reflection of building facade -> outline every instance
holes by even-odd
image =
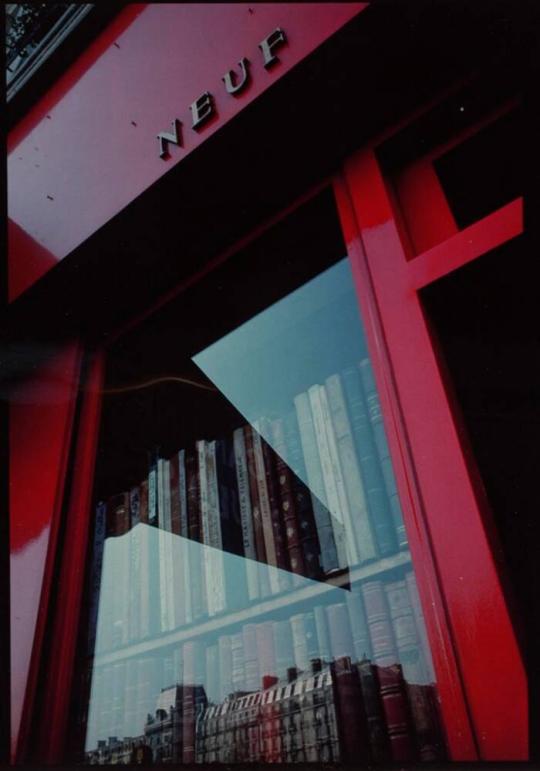
[[[318,658],[312,659],[309,671],[301,671],[291,666],[283,680],[269,675],[264,677],[260,691],[235,691],[219,703],[208,703],[203,685],[176,685],[162,690],[158,697],[154,715],[148,715],[142,736],[100,740],[96,749],[86,754],[87,761],[93,764],[152,763],[156,764],[266,762],[388,762],[397,750],[405,756],[414,756],[418,750],[421,759],[430,760],[440,755],[440,737],[433,713],[433,689],[431,685],[405,684],[400,665],[374,666],[367,658],[355,663],[346,655],[329,663]],[[411,721],[412,712],[422,716],[422,720]]]

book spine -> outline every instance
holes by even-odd
[[[382,581],[377,580],[363,583],[362,591],[373,652],[373,661],[376,665],[381,697],[393,760],[400,762],[407,762],[415,759],[415,747],[410,726],[410,717],[401,667],[397,662],[397,654],[387,602]]]
[[[187,451],[185,460],[188,512],[188,537],[194,544],[203,542],[200,526],[200,498],[198,464],[198,451]],[[194,561],[190,564],[191,569],[190,582],[193,619],[197,620],[202,618],[207,614],[206,592],[204,580],[205,570],[202,550],[192,547],[187,549]]]
[[[153,452],[150,457],[148,481],[148,524],[154,526],[158,526],[158,485],[157,472],[158,456],[156,452]]]
[[[209,512],[208,489],[206,454],[206,440],[199,440],[195,443],[198,456],[199,492],[199,504],[201,541],[207,548],[210,543],[210,535]],[[215,583],[212,556],[208,548],[201,549],[204,580],[206,592],[206,604],[209,616],[215,615],[215,605],[213,591]]]
[[[276,466],[275,453],[263,436],[270,436],[271,432],[270,420],[262,419],[260,425],[262,434],[260,438],[263,453],[263,457],[270,508],[273,539],[275,547],[277,566],[280,570],[278,577],[281,592],[291,587],[289,572],[289,562],[282,522],[278,481],[276,477]]]
[[[186,458],[186,452],[182,448],[178,453],[178,463],[179,513],[179,532],[181,537],[182,571],[182,585],[185,622],[190,624],[193,620],[192,601],[192,576],[190,566],[189,529],[187,493]]]
[[[257,559],[260,564],[258,567],[258,575],[261,597],[270,595],[269,571],[267,567],[267,558],[260,501],[259,496],[253,439],[253,431],[251,425],[244,425],[244,433],[249,485],[255,544]]]
[[[365,358],[360,363],[360,370],[369,417],[372,427],[375,444],[385,487],[387,493],[399,548],[408,548],[408,542],[396,485],[385,432],[380,402],[376,387],[373,370],[369,359]]]
[[[290,570],[297,575],[304,575],[306,571],[296,510],[292,476],[292,472],[287,463],[287,448],[285,440],[285,434],[282,419],[276,419],[271,424],[273,446],[275,451],[275,462],[277,482],[277,493],[284,525],[284,536],[289,559]]]
[[[148,479],[144,479],[139,486],[140,510],[140,521],[143,526],[140,535],[140,567],[141,571],[140,592],[140,637],[144,638],[158,630],[157,605],[156,600],[159,596],[159,587],[156,572],[158,555],[154,541],[155,531],[149,529],[149,488]]]
[[[341,514],[346,542],[347,557],[349,564],[357,564],[359,560],[354,528],[338,448],[325,385],[317,385],[322,422],[325,432],[330,461],[331,477],[336,487],[338,508]]]
[[[353,436],[369,509],[371,523],[375,536],[380,555],[384,556],[394,553],[398,548],[395,530],[378,458],[364,397],[360,374],[359,370],[355,367],[349,367],[341,372]]]
[[[275,659],[276,663],[276,674],[281,679],[287,675],[287,671],[293,664],[295,660],[293,641],[290,622],[287,620],[273,622]]]
[[[180,498],[179,475],[178,453],[174,453],[169,462],[170,490],[170,506],[171,528],[171,533],[178,535],[181,533],[180,514]]]
[[[300,537],[304,567],[304,576],[313,579],[319,579],[323,573],[322,552],[327,555],[326,564],[337,564],[337,558],[333,533],[328,512],[321,502],[312,494],[304,481],[307,477],[296,412],[290,412],[284,418],[284,425],[286,445],[286,453],[285,458],[291,472],[291,477],[297,526]],[[324,526],[325,521],[328,526]]]
[[[187,764],[195,762],[195,644],[192,642],[185,642],[183,650],[183,664],[184,680],[182,698],[182,712],[183,716],[182,727],[182,763]]]
[[[131,527],[129,537],[129,569],[130,573],[129,582],[128,638],[130,642],[138,640],[140,636],[140,621],[141,549],[141,529],[138,525],[140,521],[140,496],[138,487],[132,487],[129,494],[130,523]]]
[[[354,539],[357,549],[358,559],[362,562],[376,558],[378,554],[375,538],[370,521],[364,485],[358,463],[341,381],[339,374],[334,374],[326,379],[326,391],[344,480],[351,513],[351,520],[348,525],[347,536]]]
[[[236,472],[234,446],[232,438],[227,437],[216,441],[216,462],[219,498],[219,513],[221,524],[222,543],[225,580],[225,592],[228,610],[244,608],[248,598],[247,583],[245,571],[245,559],[239,560],[237,555],[244,556],[243,538]]]
[[[315,606],[313,613],[315,621],[317,636],[319,643],[319,653],[323,662],[330,662],[331,658],[331,651],[328,624],[325,608],[322,606]]]
[[[111,642],[114,647],[119,647],[128,643],[129,639],[128,623],[129,619],[129,588],[130,566],[130,553],[128,536],[129,528],[129,493],[125,492],[112,497],[107,504],[107,530],[110,535],[127,537],[122,539],[116,538],[109,551],[110,570],[113,577],[114,594],[110,601],[112,611]]]
[[[376,673],[376,669],[366,657],[357,664],[368,728],[369,742],[373,761],[377,763],[388,763],[391,759],[390,747],[380,694],[380,688]]]
[[[172,563],[173,559],[172,550],[170,499],[170,485],[169,460],[159,458],[157,467],[158,487],[158,515],[159,537],[160,578],[161,616],[162,631],[172,630],[175,626],[173,593],[174,589]]]
[[[99,502],[96,507],[94,526],[92,557],[92,565],[90,577],[90,586],[88,651],[90,655],[93,655],[96,645],[97,635],[98,613],[102,577],[103,555],[106,531],[106,521],[107,507],[104,502]]]
[[[337,603],[327,607],[328,626],[330,635],[330,645],[332,654],[335,659],[345,656],[351,658],[354,654],[354,648],[347,607],[345,603]]]
[[[215,614],[226,610],[226,591],[224,565],[223,542],[219,504],[217,467],[216,460],[216,441],[206,442],[206,457],[208,504],[208,526],[209,538],[208,545],[214,549],[209,554],[211,562],[211,572],[213,580],[212,590],[213,594],[213,606]]]
[[[362,764],[369,762],[370,758],[368,733],[358,672],[352,664],[349,657],[344,656],[336,659],[334,667],[336,703],[337,709],[339,715],[338,722],[340,737],[341,761]]]
[[[338,487],[338,483],[342,481],[337,479],[337,465],[331,454],[331,447],[329,441],[329,429],[323,413],[321,387],[317,383],[308,389],[308,394],[320,463],[323,477],[326,504],[331,516],[332,525],[341,568],[349,564],[348,550],[346,540],[346,533],[344,525],[344,512],[342,491]]]
[[[245,690],[245,678],[244,655],[244,646],[242,633],[238,633],[231,635],[231,652],[232,666],[231,675],[233,692],[236,692]]]
[[[248,594],[250,601],[259,598],[258,574],[255,562],[257,558],[252,514],[244,433],[243,428],[239,428],[234,431],[233,437],[235,461],[241,523],[243,548],[245,557]]]
[[[257,688],[254,690],[260,689],[263,678],[267,676],[275,676],[276,672],[276,659],[273,628],[273,622],[267,621],[256,625],[255,636],[256,634],[256,651],[258,667],[258,673]]]
[[[218,645],[214,644],[208,646],[206,650],[206,676],[205,680],[206,688],[206,692],[209,703],[219,703],[219,664]]]
[[[321,551],[321,564],[325,573],[338,568],[347,567],[347,556],[344,541],[343,526],[338,522],[334,522],[334,518],[329,510],[323,474],[312,413],[308,393],[300,393],[294,399],[307,478],[312,499],[313,510]]]
[[[257,656],[257,647],[256,624],[252,623],[244,624],[242,629],[243,643],[245,674],[245,688],[249,691],[256,691],[259,687],[259,664]]]
[[[252,426],[253,453],[254,457],[262,525],[267,562],[270,567],[269,574],[270,588],[273,594],[280,592],[280,586],[279,577],[277,571],[272,569],[278,567],[276,549],[276,545],[274,537],[269,495],[268,491],[260,431],[259,422],[255,421]]]
[[[355,661],[360,661],[366,658],[371,658],[372,653],[371,648],[371,644],[368,627],[361,595],[356,591],[352,590],[351,592],[346,592],[346,604],[348,609],[355,656]]]
[[[221,635],[218,640],[219,672],[219,681],[220,701],[224,701],[233,691],[232,678],[232,658],[231,639],[230,635]]]
[[[388,583],[385,588],[398,651],[409,700],[410,709],[420,757],[424,762],[442,759],[442,747],[441,738],[428,689],[425,685],[428,679],[426,667],[418,638],[414,616],[405,580]]]
[[[415,575],[413,571],[409,571],[405,576],[409,596],[416,624],[418,635],[422,648],[427,671],[428,680],[432,683],[435,682],[435,675],[433,663],[422,608]]]
[[[309,670],[309,662],[305,627],[304,620],[304,614],[300,613],[295,615],[290,618],[290,622],[293,642],[294,658],[294,662],[296,666],[301,672],[305,672]]]

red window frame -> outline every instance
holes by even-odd
[[[443,721],[452,760],[524,760],[528,757],[527,687],[523,665],[486,530],[486,518],[472,460],[465,455],[457,419],[448,398],[418,294],[420,289],[522,232],[520,198],[461,231],[449,226],[445,199],[439,184],[423,159],[407,171],[409,187],[416,192],[409,202],[408,217],[427,197],[432,208],[427,243],[439,226],[435,244],[412,257],[403,226],[404,214],[381,169],[375,143],[349,158],[333,185],[376,377],[436,669]],[[36,744],[36,757],[47,763],[61,762],[65,747],[91,510],[90,506],[105,367],[106,349],[94,352],[83,387],[85,393],[78,427],[76,453],[65,524],[65,538],[70,547],[63,556],[51,633],[53,657],[48,664]],[[238,243],[147,311],[146,316],[212,269],[320,189],[320,185],[293,206]]]

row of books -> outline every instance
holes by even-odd
[[[199,439],[192,448],[181,449],[170,458],[152,457],[148,476],[141,483],[97,506],[94,536],[94,566],[92,575],[91,628],[96,626],[98,599],[105,604],[110,587],[102,579],[103,557],[116,564],[107,569],[116,597],[116,607],[102,615],[102,647],[116,647],[193,622],[299,586],[299,576],[320,581],[337,571],[386,556],[408,546],[383,426],[379,401],[369,360],[365,358],[358,367],[352,366],[295,396],[293,412],[273,420],[264,418],[235,430],[233,436],[210,441]],[[102,549],[106,536],[122,536],[133,535],[122,547]],[[157,540],[141,533],[138,523],[157,526],[159,533]],[[168,534],[208,547],[196,551]],[[228,555],[246,558],[241,568]]]
[[[260,692],[272,685],[284,685],[292,679],[310,675],[315,660],[340,671],[339,661],[347,660],[353,682],[367,680],[362,690],[352,686],[358,706],[351,705],[349,693],[347,710],[341,710],[339,735],[354,733],[354,727],[344,725],[348,713],[366,712],[369,729],[375,737],[369,743],[386,747],[393,760],[434,759],[434,746],[443,746],[433,700],[434,676],[414,574],[411,570],[399,578],[371,580],[350,591],[341,590],[345,600],[296,614],[287,619],[244,624],[241,628],[212,640],[195,639],[174,647],[161,657],[142,656],[99,667],[94,670],[91,705],[87,736],[87,749],[110,736],[142,736],[148,714],[161,710],[167,714],[173,704],[164,697],[174,683],[183,683],[181,704],[174,708],[180,711],[184,739],[191,735],[192,741],[184,744],[183,762],[195,762],[197,732],[210,730],[201,715],[209,718],[217,713],[210,708],[230,703],[231,698]],[[205,763],[207,749],[199,750]],[[366,661],[375,667],[373,671],[367,668]]]

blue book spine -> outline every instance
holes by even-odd
[[[386,556],[395,552],[398,548],[397,540],[388,498],[383,479],[370,421],[365,404],[360,372],[356,367],[349,367],[341,373],[359,466],[364,483],[369,510],[371,523],[381,555]]]

